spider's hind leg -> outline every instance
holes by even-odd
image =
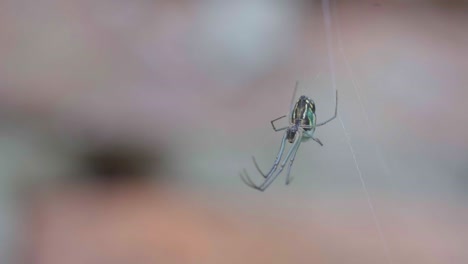
[[[260,190],[260,188],[255,184],[253,182],[250,178],[246,170],[244,168],[243,172],[240,173],[240,176],[243,182],[248,186],[254,189]]]
[[[290,181],[291,183],[293,179],[294,178],[290,176],[291,169],[297,152],[299,148],[300,144],[301,143],[299,143],[294,151],[293,150],[292,156],[290,160],[287,172],[286,179],[286,185],[289,185]]]
[[[259,173],[266,179],[270,175],[276,171],[278,164],[279,164],[284,151],[285,143],[287,139],[287,135],[286,132],[283,136],[277,156],[270,170],[267,174],[263,173],[263,172],[258,165],[257,161],[256,161],[255,157],[252,157],[254,164]]]
[[[310,131],[305,131],[304,134],[306,135],[307,139],[311,139],[318,143],[321,146],[323,146],[323,143],[320,141],[321,140],[313,136],[314,132],[314,130],[308,130]]]
[[[254,156],[252,156],[252,159],[257,170],[264,178],[267,178],[267,175],[271,173],[270,172],[274,170],[274,167],[272,167],[272,168],[268,174],[264,174],[262,170],[260,168]],[[272,165],[275,166],[275,165],[276,164]]]
[[[323,146],[323,143],[317,138],[311,137],[313,140],[319,144],[321,145],[319,146]]]

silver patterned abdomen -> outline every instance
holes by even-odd
[[[305,96],[301,96],[295,104],[290,117],[290,123],[293,124],[296,129],[291,129],[287,136],[289,142],[293,143],[298,128],[301,127],[308,133],[303,134],[307,137],[311,133],[315,131],[316,120],[315,111],[315,105],[313,101],[309,98]]]

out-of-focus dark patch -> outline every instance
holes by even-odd
[[[133,181],[139,181],[160,180],[159,177],[164,166],[164,158],[160,150],[154,149],[136,144],[106,144],[91,146],[88,150],[83,153],[80,159],[83,172],[81,177],[85,177],[85,179],[100,183],[109,184],[119,183]]]

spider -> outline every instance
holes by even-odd
[[[271,121],[271,124],[275,132],[286,130],[281,142],[279,151],[273,165],[268,173],[264,174],[257,164],[255,157],[252,157],[255,167],[264,178],[264,182],[260,185],[255,185],[244,168],[243,172],[240,175],[243,182],[250,187],[258,190],[263,191],[272,183],[283,170],[289,160],[289,165],[287,170],[286,185],[288,185],[292,180],[290,173],[295,157],[301,143],[310,139],[316,141],[320,146],[324,146],[318,138],[314,137],[315,128],[324,125],[331,121],[337,117],[338,97],[338,91],[336,91],[335,100],[335,111],[333,116],[327,120],[320,123],[316,123],[315,105],[314,101],[303,94],[294,104],[294,99],[298,86],[298,82],[296,82],[292,100],[291,100],[289,116],[289,126],[278,128],[275,127],[274,122],[286,117],[286,114]],[[286,140],[292,145],[280,166],[281,159],[284,152]]]

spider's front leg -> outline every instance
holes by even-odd
[[[287,134],[285,133],[282,139],[280,148],[274,163],[273,164],[272,168],[270,170],[267,174],[264,174],[259,167],[255,159],[255,157],[252,157],[255,167],[264,178],[267,179],[275,172],[281,160],[281,158],[284,152],[284,149],[285,143],[287,139]],[[246,170],[244,168],[243,173],[240,174],[240,175],[243,182],[250,187],[260,190],[259,188],[260,187],[253,183],[253,182],[250,178]]]
[[[314,137],[313,135],[314,131],[313,130],[309,130],[304,132],[308,138],[310,138],[316,142],[321,146],[323,146],[323,144],[319,139]],[[309,128],[311,129],[317,127],[315,126],[305,126],[302,128]]]
[[[261,175],[265,178],[266,178],[275,171],[277,167],[280,162],[282,156],[284,152],[284,148],[287,137],[287,134],[285,133],[282,139],[279,151],[271,169],[270,170],[267,174],[264,174],[260,168],[259,167],[254,156],[252,156],[253,161],[256,168]]]
[[[295,150],[294,150],[288,166],[287,174],[286,179],[286,185],[289,185],[293,178],[291,177],[290,176],[291,169],[296,155],[299,148],[301,142],[299,142]]]
[[[294,142],[280,167],[278,171],[267,178],[262,185],[257,187],[258,190],[263,191],[267,188],[268,188],[271,183],[277,178],[282,171],[286,165],[289,160],[291,166],[294,159],[293,157],[291,162],[290,158],[291,156],[294,152],[294,157],[302,140],[302,136],[303,136],[302,132],[299,130],[296,138]]]
[[[259,186],[253,183],[253,182],[250,178],[245,169],[244,170],[240,175],[243,182],[250,187],[262,191],[269,187],[269,186],[279,175],[282,171],[284,167],[289,160],[291,156],[297,149],[302,139],[302,132],[299,132],[299,133],[291,148],[286,156],[284,161],[281,165],[279,171],[276,171],[277,165],[279,164],[274,164],[274,165],[271,171],[268,175],[266,175],[265,181]]]

